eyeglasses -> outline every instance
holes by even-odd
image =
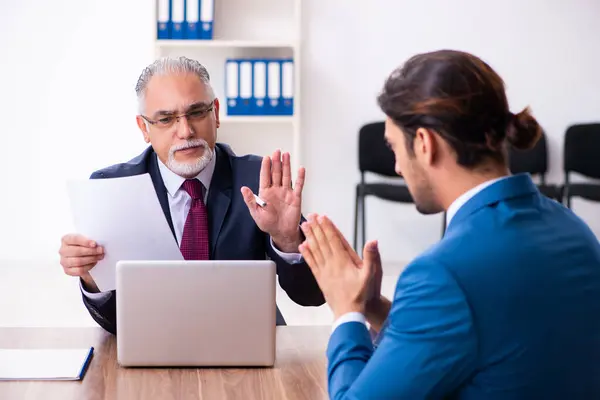
[[[167,129],[172,127],[179,122],[179,119],[185,117],[190,125],[201,121],[205,119],[210,113],[214,108],[214,99],[207,107],[201,108],[195,108],[188,112],[183,114],[177,115],[169,115],[163,116],[156,120],[152,120],[147,117],[143,115],[140,115],[144,120],[160,129]]]

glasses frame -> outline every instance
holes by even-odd
[[[175,115],[164,116],[163,118],[174,118],[175,120],[172,126],[164,127],[158,125],[158,128],[167,129],[171,128],[178,125],[180,119],[185,117],[189,124],[191,122],[189,118],[191,114],[199,110],[195,110],[193,111],[189,111],[186,113]],[[209,105],[206,109],[202,110],[205,114],[202,119],[206,118],[210,112],[214,110],[215,100],[213,99],[209,104]],[[154,126],[160,123],[160,118],[156,120],[153,120],[143,114],[139,114],[145,121]]]

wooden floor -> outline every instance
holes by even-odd
[[[77,280],[64,275],[58,262],[39,261],[33,262],[18,262],[0,261],[0,327],[76,327],[97,326],[89,315],[82,302]],[[319,307],[301,307],[292,302],[282,290],[278,287],[277,302],[279,307],[289,325],[328,325],[332,323],[332,315],[327,305]],[[393,293],[397,279],[402,269],[400,265],[384,265],[383,295],[389,296]]]

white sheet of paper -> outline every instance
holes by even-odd
[[[160,204],[149,173],[121,178],[95,179],[68,182],[67,187],[76,232],[104,246],[105,256],[90,272],[100,291],[108,291],[116,289],[116,263],[121,260],[184,260],[178,245],[171,231]]]
[[[0,349],[0,380],[79,380],[82,376],[83,370],[92,352],[91,348],[83,349]]]

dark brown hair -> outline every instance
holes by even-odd
[[[490,66],[477,57],[464,52],[447,50],[416,55],[408,60],[404,65],[393,72],[386,81],[382,92],[377,99],[382,111],[401,128],[406,136],[408,150],[412,155],[415,135],[418,128],[426,128],[434,131],[450,144],[457,155],[457,162],[464,167],[473,168],[490,159],[506,163],[504,147],[505,139],[517,149],[527,149],[533,147],[541,135],[541,128],[527,108],[515,115],[509,111],[503,80]]]

